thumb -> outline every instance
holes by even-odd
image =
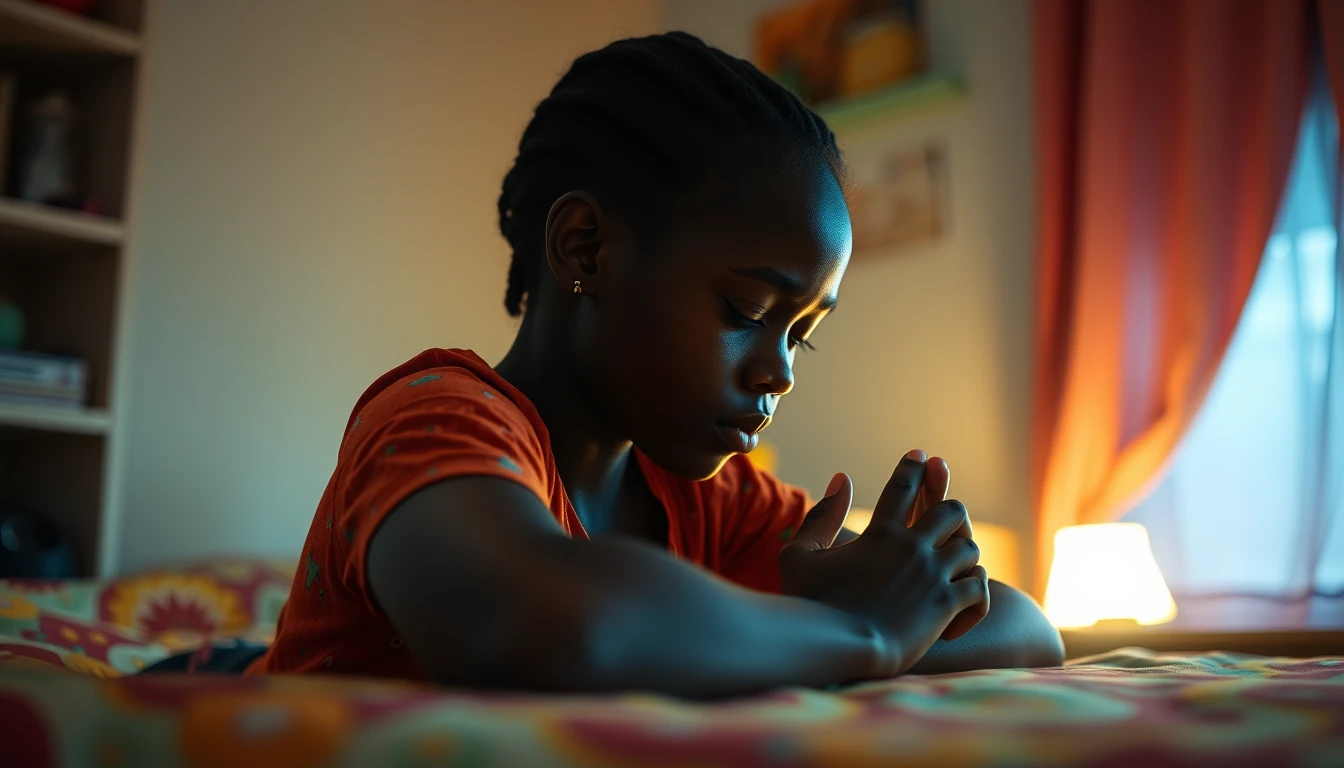
[[[853,490],[851,480],[843,473],[837,473],[830,482],[826,490],[826,494],[806,515],[792,541],[807,551],[815,551],[829,548],[843,526],[848,514],[852,500]]]

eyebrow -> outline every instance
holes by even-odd
[[[772,267],[762,267],[740,268],[728,267],[729,271],[739,275],[766,283],[782,293],[797,296],[804,295],[805,289],[801,282],[792,276]],[[822,300],[818,306],[820,310],[833,311],[838,303],[838,297],[833,295]]]

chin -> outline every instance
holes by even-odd
[[[645,454],[661,467],[674,475],[693,481],[703,481],[714,477],[734,454],[730,452],[712,454],[703,452],[677,451],[652,451],[641,448]]]

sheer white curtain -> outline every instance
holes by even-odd
[[[1205,405],[1155,490],[1125,517],[1148,527],[1156,556],[1182,611],[1178,621],[1191,626],[1242,628],[1270,626],[1344,626],[1344,277],[1338,233],[1340,206],[1338,126],[1332,102],[1321,78],[1304,116],[1297,152],[1278,222],[1239,325]]]

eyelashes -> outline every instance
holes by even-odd
[[[742,313],[732,302],[725,298],[724,303],[729,323],[739,329],[748,330],[761,328],[765,326],[764,321],[749,317]],[[790,336],[788,342],[791,349],[800,349],[804,351],[816,351],[815,345],[805,339]]]

